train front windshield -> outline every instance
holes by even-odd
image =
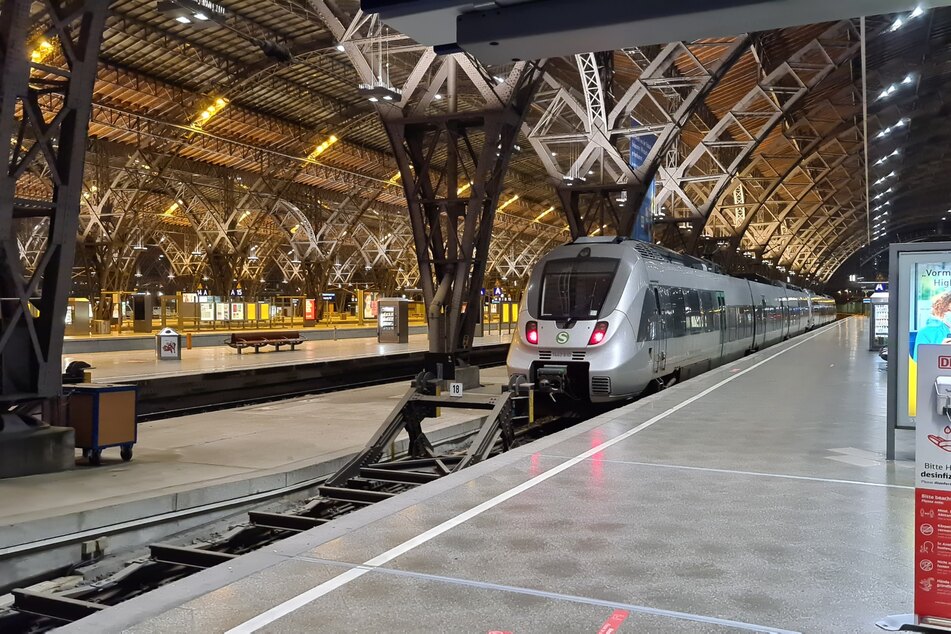
[[[540,318],[561,321],[589,319],[596,319],[598,316],[614,278],[618,264],[618,260],[599,258],[551,260],[545,266],[542,276]]]

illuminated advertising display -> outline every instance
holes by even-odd
[[[916,262],[912,264],[912,285],[908,286],[911,294],[909,316],[909,341],[907,383],[907,414],[910,419],[915,419],[917,408],[916,390],[918,369],[918,349],[921,344],[943,344],[951,335],[951,261],[936,261],[934,262]]]

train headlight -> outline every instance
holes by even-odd
[[[539,337],[537,325],[537,321],[527,321],[525,328],[525,336],[528,343],[535,345],[537,345],[539,341]]]
[[[601,343],[605,339],[608,327],[608,322],[602,321],[596,322],[596,324],[589,339],[588,345],[596,345]]]

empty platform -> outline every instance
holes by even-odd
[[[536,442],[112,608],[64,628],[62,632],[254,632],[449,631],[472,632],[874,632],[877,618],[910,610],[912,598],[913,438],[899,438],[899,461],[884,461],[885,374],[878,356],[867,351],[863,320],[849,319],[756,354]]]

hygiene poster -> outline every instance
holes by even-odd
[[[944,621],[951,617],[951,418],[944,402],[936,391],[938,377],[951,377],[951,346],[922,343],[918,345],[917,372],[919,380],[916,390],[918,415],[916,421],[916,479],[914,521],[915,535],[914,567],[915,571],[914,612],[922,622],[938,619]]]
[[[917,402],[918,350],[921,344],[940,344],[951,338],[951,277],[951,261],[940,262],[915,262],[912,266],[912,279],[914,283],[910,285],[911,299],[909,306],[909,334],[907,400],[907,416],[914,421],[916,416]]]

